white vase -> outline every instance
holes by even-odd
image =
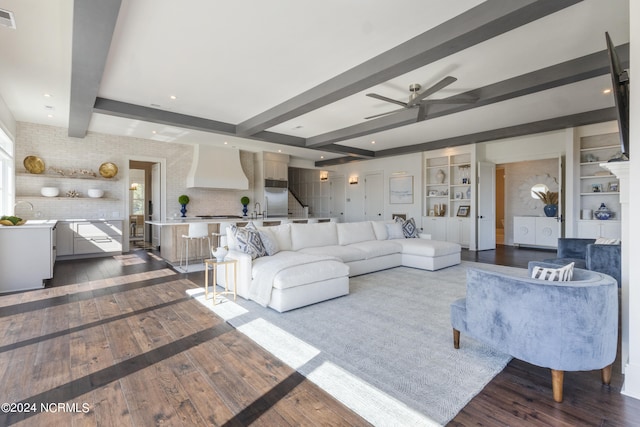
[[[445,174],[443,170],[439,169],[436,174],[436,177],[437,183],[441,184],[444,183],[445,178]]]
[[[216,249],[212,249],[212,254],[216,259],[218,261],[224,261],[224,259],[228,252],[228,250],[223,247],[217,247]]]

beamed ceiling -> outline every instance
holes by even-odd
[[[611,86],[604,34],[609,31],[624,67],[628,67],[629,9],[627,0],[462,0],[454,2],[441,0],[262,1],[76,0],[0,0],[0,8],[14,12],[16,29],[0,28],[0,94],[17,120],[66,127],[70,137],[83,138],[89,131],[180,143],[229,144],[248,151],[281,151],[325,166],[535,133],[616,119],[612,95],[602,92]],[[409,102],[409,86],[418,83],[423,91],[450,76],[456,78],[409,109],[383,99]]]

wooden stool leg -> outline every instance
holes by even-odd
[[[560,370],[556,370],[552,369],[551,371],[552,377],[552,383],[553,397],[556,402],[561,403],[563,400],[563,385],[564,371]]]
[[[453,344],[455,349],[459,349],[460,337],[460,331],[454,328],[453,331]]]
[[[602,383],[606,385],[609,385],[611,381],[612,371],[612,365],[607,366],[601,370]]]

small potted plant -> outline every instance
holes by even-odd
[[[243,216],[247,217],[247,211],[248,211],[247,207],[250,202],[250,201],[249,197],[245,196],[244,196],[240,199],[242,206],[243,204]]]
[[[183,194],[179,196],[178,201],[181,206],[181,209],[182,217],[186,217],[186,213],[187,211],[186,206],[189,202],[190,200],[188,196]]]

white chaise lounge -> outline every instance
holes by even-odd
[[[240,297],[254,300],[260,304],[282,312],[348,294],[349,290],[348,277],[399,266],[406,266],[433,271],[460,263],[461,248],[459,244],[420,238],[405,238],[397,224],[391,221],[366,221],[351,223],[282,224],[278,226],[257,228],[266,246],[270,247],[272,255],[252,259],[249,253],[241,252],[233,236],[233,228],[226,228],[230,251],[226,258],[238,260],[237,292]]]

